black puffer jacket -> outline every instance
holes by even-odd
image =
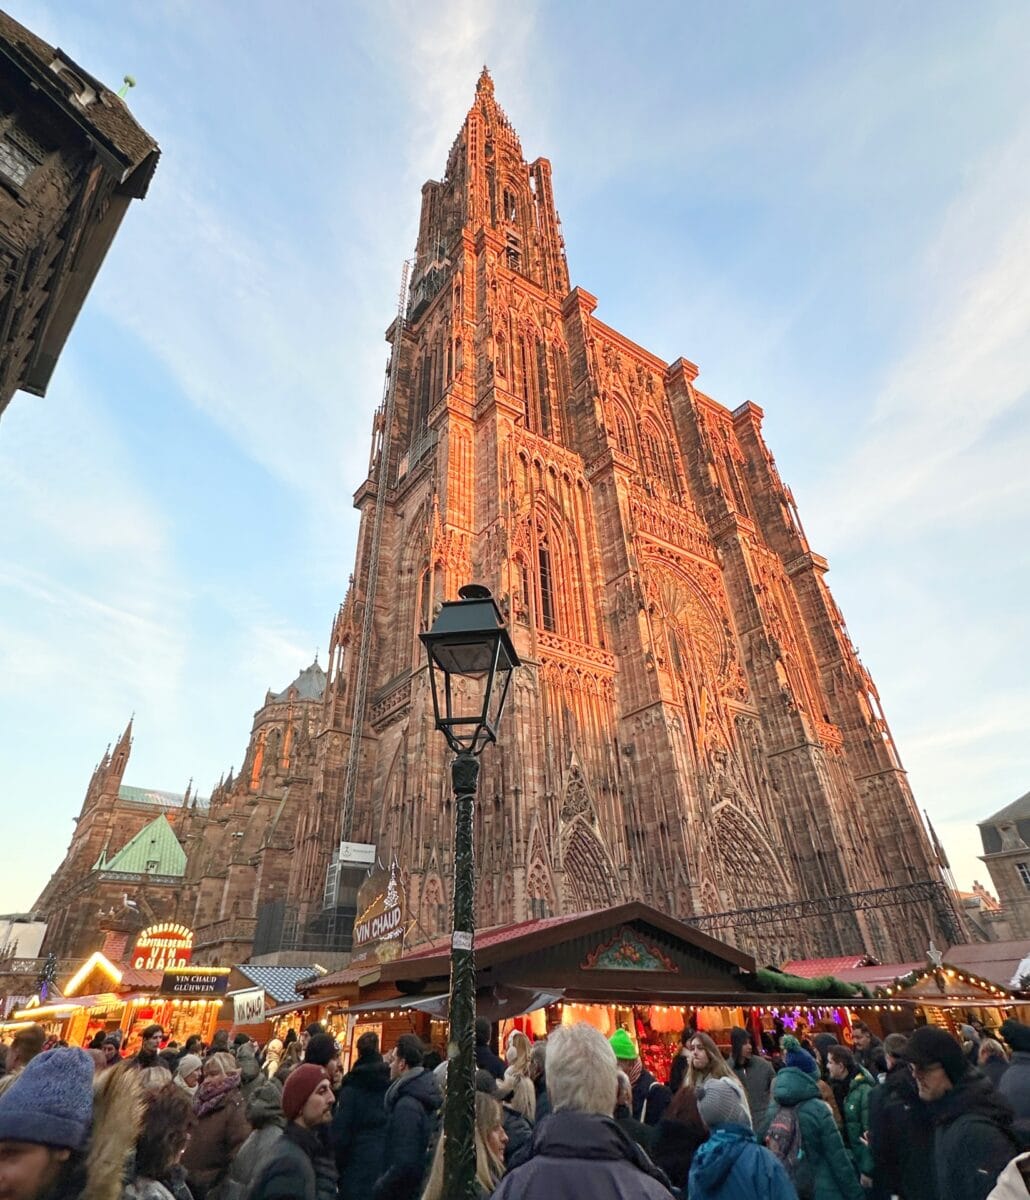
[[[869,1099],[869,1142],[874,1164],[872,1200],[887,1200],[895,1194],[910,1200],[937,1200],[934,1172],[926,1168],[934,1155],[935,1129],[929,1106],[920,1100],[914,1079],[906,1063],[901,1063],[889,1071],[882,1086],[875,1089]]]
[[[506,1170],[510,1170],[528,1160],[532,1152],[533,1126],[526,1117],[507,1104],[502,1104],[502,1119],[503,1129],[507,1137],[507,1142],[504,1153],[504,1165]]]
[[[384,1150],[387,1120],[384,1098],[390,1084],[389,1069],[379,1053],[359,1059],[343,1079],[332,1124],[332,1137],[339,1174],[340,1200],[367,1200],[384,1169]]]
[[[408,1200],[418,1194],[427,1166],[427,1152],[437,1122],[442,1096],[433,1074],[419,1067],[407,1071],[390,1085],[384,1099],[387,1120],[384,1149],[384,1172],[377,1181],[373,1194],[374,1200]]]
[[[995,1090],[988,1079],[978,1071],[971,1069],[942,1098],[927,1105],[935,1124],[934,1155],[938,1194],[948,1200],[984,1200],[993,1188],[1002,1169],[1022,1148],[1012,1130],[1014,1115],[1011,1107]]]
[[[274,1150],[260,1170],[247,1196],[249,1200],[337,1200],[337,1172],[326,1136],[291,1122],[278,1140]]]

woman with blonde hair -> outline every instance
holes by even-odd
[[[195,1126],[182,1161],[187,1173],[189,1188],[196,1200],[205,1200],[209,1193],[218,1194],[218,1190],[227,1180],[233,1158],[252,1130],[245,1114],[245,1101],[241,1091],[241,1076],[238,1065],[232,1054],[222,1051],[209,1055],[203,1066],[203,1077],[194,1097]]]
[[[686,1046],[688,1061],[688,1066],[682,1087],[696,1089],[707,1082],[716,1079],[726,1079],[739,1095],[742,1104],[751,1124],[751,1114],[746,1092],[741,1082],[724,1058],[714,1040],[707,1033],[697,1032],[691,1036]]]
[[[504,1172],[503,1160],[507,1137],[503,1129],[501,1104],[488,1095],[478,1090],[475,1095],[476,1120],[475,1125],[476,1177],[476,1195],[485,1199],[492,1194]],[[443,1180],[446,1134],[441,1134],[436,1149],[430,1174],[421,1200],[444,1200]]]
[[[990,1079],[996,1089],[1009,1066],[1008,1056],[1002,1043],[995,1039],[989,1037],[983,1039],[980,1043],[977,1056],[977,1061],[980,1068]]]
[[[530,1076],[530,1063],[532,1046],[527,1036],[519,1030],[513,1030],[509,1035],[506,1056],[508,1064],[503,1079],[498,1085],[498,1097],[522,1115],[531,1123],[535,1123],[536,1107],[536,1093],[534,1084]]]

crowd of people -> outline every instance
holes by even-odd
[[[810,1037],[802,1027],[758,1047],[745,1029],[733,1029],[727,1055],[706,1032],[686,1029],[668,1080],[656,1080],[642,1063],[632,1033],[620,1028],[608,1039],[588,1024],[564,1025],[534,1044],[517,1029],[507,1037],[503,1061],[492,1047],[492,1026],[481,1018],[476,1024],[475,1181],[477,1196],[508,1200],[628,1200],[676,1197],[704,1200],[1013,1200],[1030,1195],[1030,1026],[1008,1019],[992,1037],[982,1027],[962,1026],[962,1041],[940,1027],[926,1026],[881,1040],[859,1022],[849,1047],[827,1032]],[[443,1111],[448,1067],[413,1034],[403,1034],[385,1057],[374,1032],[358,1038],[354,1063],[345,1073],[336,1040],[317,1024],[260,1048],[244,1033],[175,1045],[158,1025],[144,1030],[136,1053],[125,1055],[118,1035],[100,1036],[86,1049],[48,1044],[40,1026],[26,1026],[0,1055],[0,1200],[445,1200]]]

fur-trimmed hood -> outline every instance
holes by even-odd
[[[144,1098],[138,1071],[123,1065],[101,1072],[94,1086],[93,1120],[85,1166],[86,1177],[80,1200],[121,1200],[127,1162],[134,1149],[144,1111]]]

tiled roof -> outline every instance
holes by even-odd
[[[158,988],[163,978],[163,972],[159,970],[146,970],[129,967],[123,967],[121,982],[119,986],[121,991],[144,991]]]
[[[994,825],[1000,822],[1026,819],[1030,818],[1030,791],[1018,799],[1012,802],[983,821],[979,822],[979,826]]]
[[[296,989],[297,983],[318,975],[318,969],[314,964],[307,966],[267,966],[252,964],[245,964],[235,967],[241,974],[256,986],[261,988],[279,1004],[302,1000]]]
[[[273,695],[272,700],[287,702],[291,690],[296,689],[296,699],[318,701],[322,699],[327,681],[326,673],[318,663],[317,659],[310,666],[302,670],[294,681],[282,691]]]
[[[1030,953],[1030,939],[1020,939],[978,944],[956,944],[946,951],[944,957],[946,963],[1003,987],[1008,987],[1020,962]]]
[[[62,51],[55,49],[4,12],[0,11],[0,45],[8,55],[25,64],[30,64],[45,84],[52,84],[50,89],[82,123],[92,129],[102,140],[115,149],[129,167],[135,167],[158,148],[156,142],[134,119],[124,101],[85,71]],[[97,88],[98,99],[86,107],[76,106],[63,96],[57,77],[50,65],[58,60]]]
[[[96,868],[103,871],[162,876],[185,876],[187,856],[163,812],[144,827],[109,860],[103,855]]]
[[[118,792],[118,798],[125,801],[156,806],[164,808],[182,808],[185,794],[162,790],[121,785]],[[208,798],[195,797],[198,807],[206,808],[208,804]]]
[[[867,955],[840,956],[794,960],[785,963],[779,968],[783,973],[796,975],[802,978],[816,978],[828,975],[838,976],[840,972],[875,965],[874,959]]]
[[[888,985],[895,979],[914,971],[923,971],[928,967],[925,959],[917,962],[891,963],[840,970],[835,973],[836,977],[845,982],[853,984],[863,984],[870,988]]]

